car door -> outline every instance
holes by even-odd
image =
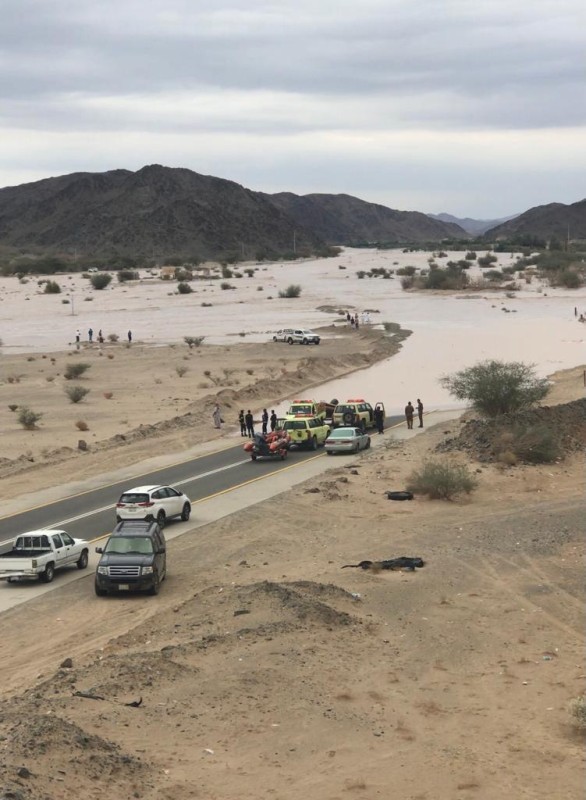
[[[173,510],[171,513],[174,515],[180,515],[182,511],[183,503],[184,502],[182,493],[175,489],[171,487],[167,487],[167,491],[169,495],[169,500],[170,506]]]
[[[177,502],[175,493],[168,486],[160,489],[157,493],[159,496],[159,503],[161,507],[164,510],[167,517],[175,516],[177,512],[176,509]]]
[[[64,548],[66,552],[66,563],[73,563],[77,561],[79,557],[79,553],[78,550],[80,550],[76,545],[72,537],[68,534],[64,532],[60,535],[63,543]]]
[[[54,549],[55,564],[56,568],[63,566],[67,563],[68,557],[67,549],[64,545],[60,534],[53,534],[51,538]]]
[[[153,545],[155,553],[155,565],[161,581],[166,573],[166,549],[165,540],[162,531],[154,535]]]

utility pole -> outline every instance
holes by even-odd
[[[293,251],[295,255],[296,253],[296,231],[294,231],[293,234]]]

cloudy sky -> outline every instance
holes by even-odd
[[[0,187],[76,171],[101,171],[159,163],[232,179],[254,190],[347,193],[395,208],[487,218],[506,216],[546,202],[574,202],[586,197],[586,10],[581,0],[271,0],[2,0],[0,30]]]

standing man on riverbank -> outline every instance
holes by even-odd
[[[418,397],[417,402],[417,410],[419,421],[419,427],[423,429],[423,412],[424,408],[422,403],[420,399]]]
[[[405,416],[407,423],[408,429],[413,429],[414,408],[410,400],[405,408]]]
[[[249,438],[254,438],[254,418],[252,413],[250,409],[246,413],[245,418],[247,433]]]

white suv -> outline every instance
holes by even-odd
[[[184,521],[189,521],[191,510],[191,504],[189,498],[177,489],[169,486],[141,486],[124,492],[116,505],[116,516],[117,522],[130,519],[143,519],[156,521],[161,529],[168,518],[179,517]]]

